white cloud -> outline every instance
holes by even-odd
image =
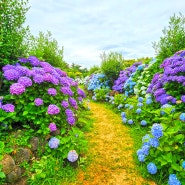
[[[163,28],[168,25],[169,18],[175,13],[178,14],[179,12],[184,13],[185,1],[181,0],[172,1],[166,0],[160,1],[162,0],[136,0],[132,1],[128,0],[80,0],[76,1],[62,0],[30,0],[31,8],[28,13],[26,22],[30,27],[33,34],[38,34],[39,30],[45,32],[48,30],[51,31],[53,36],[58,42],[60,46],[64,46],[64,59],[70,63],[74,62],[88,67],[100,64],[100,55],[104,50],[109,51],[116,51],[124,53],[124,58],[134,58],[150,56],[154,56],[154,51],[152,47],[152,42],[158,41],[162,33]]]

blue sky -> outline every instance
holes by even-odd
[[[88,68],[94,65],[101,65],[101,60],[100,55],[103,51],[107,52],[114,51],[122,53],[124,58],[127,59],[145,57],[155,57],[155,52],[152,46],[152,42],[159,41],[163,28],[168,25],[169,20],[174,14],[178,15],[180,12],[185,15],[185,0],[104,0],[36,0],[29,0],[29,4],[31,7],[27,14],[26,25],[29,25],[32,33],[36,36],[38,35],[39,31],[46,32],[47,30],[51,32],[53,36],[58,42],[59,46],[64,47],[64,60],[68,63],[75,63]]]

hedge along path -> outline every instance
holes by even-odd
[[[155,185],[155,183],[142,178],[139,174],[133,160],[133,142],[129,134],[128,128],[122,124],[121,116],[118,115],[108,109],[106,109],[104,105],[99,103],[94,103],[90,102],[90,108],[93,117],[95,121],[94,124],[93,129],[88,135],[88,137],[90,144],[87,160],[91,159],[90,164],[87,168],[86,172],[81,171],[78,176],[78,181],[75,185]]]

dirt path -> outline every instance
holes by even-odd
[[[94,103],[90,103],[90,108],[92,112],[94,119],[95,119],[93,131],[90,133],[88,135],[90,143],[90,148],[89,155],[91,159],[91,163],[86,172],[81,172],[78,177],[78,183],[75,185],[156,185],[152,182],[149,182],[138,175],[137,167],[134,166],[132,154],[133,153],[132,148],[133,143],[131,138],[128,133],[128,128],[123,125],[120,116],[115,114],[110,110],[105,108],[103,104]]]

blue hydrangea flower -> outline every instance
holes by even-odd
[[[142,126],[146,126],[147,124],[148,123],[144,120],[142,120],[141,123]]]
[[[143,105],[143,103],[139,102],[137,105],[138,107],[142,107]]]
[[[185,121],[185,113],[181,113],[180,118],[181,121]]]
[[[142,137],[142,143],[149,143],[150,137],[149,133],[148,135],[147,133],[146,135]]]
[[[58,147],[58,146],[60,142],[60,140],[54,137],[50,139],[48,145],[49,143],[49,147],[53,149],[59,148]]]
[[[140,162],[144,162],[145,161],[145,157],[147,157],[143,154],[139,154],[141,155],[138,155],[138,159]]]
[[[133,120],[131,118],[129,121],[128,119],[128,124],[133,124]]]
[[[142,103],[143,101],[143,97],[140,97],[139,96],[138,101]]]
[[[128,108],[129,106],[129,104],[125,104],[125,108]]]
[[[170,174],[169,176],[168,185],[181,185],[181,183],[177,178],[175,174]]]
[[[152,147],[157,148],[159,145],[159,140],[156,138],[151,138],[149,142],[151,146],[154,146]]]
[[[126,123],[127,121],[127,120],[124,116],[122,119],[123,123]]]
[[[157,123],[156,123],[152,125],[151,131],[152,135],[156,138],[159,138],[163,136],[163,129],[161,125]]]
[[[133,105],[130,105],[129,108],[129,110],[132,110],[133,109]]]
[[[156,174],[157,172],[157,168],[155,164],[151,162],[147,165],[147,169],[150,174]]]
[[[140,114],[142,111],[139,107],[136,111],[137,114]]]
[[[125,112],[121,112],[121,116],[122,118],[126,117],[126,113]]]
[[[144,155],[148,155],[149,154],[150,146],[148,145],[144,145],[144,147],[143,145],[141,149]]]
[[[183,169],[185,169],[185,161],[183,161],[182,164]]]
[[[151,98],[147,98],[146,101],[147,106],[148,105],[152,103],[152,99]]]
[[[74,150],[70,150],[72,151],[69,151],[67,158],[70,162],[74,162],[78,159],[78,155],[76,151]]]

